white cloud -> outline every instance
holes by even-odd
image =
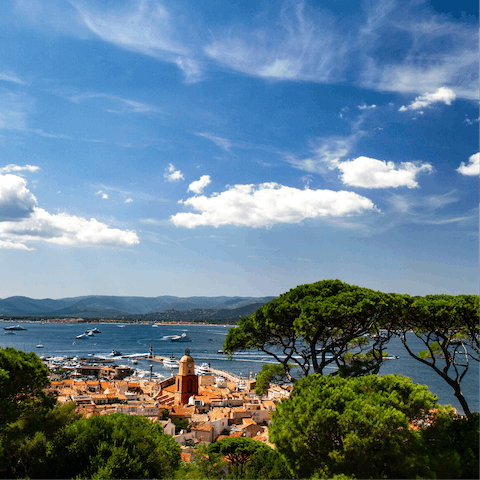
[[[193,58],[191,52],[181,44],[180,39],[185,36],[185,27],[177,26],[166,8],[158,2],[139,1],[134,3],[135,8],[131,9],[116,5],[107,12],[97,13],[76,6],[81,18],[88,29],[103,40],[128,50],[135,51],[162,61],[176,64],[184,73],[188,82],[193,82],[199,79],[201,75],[201,68]],[[177,20],[182,17],[178,15]]]
[[[123,202],[126,203],[132,203],[133,201],[133,199],[132,198],[128,198]]]
[[[418,166],[410,162],[402,162],[399,168],[392,162],[388,162],[361,156],[351,161],[332,163],[332,167],[338,168],[342,172],[340,176],[342,181],[345,185],[368,188],[387,188],[391,187],[395,188],[402,187],[414,188],[418,186],[416,176],[421,172],[433,172],[433,167],[429,164],[423,164]]]
[[[192,182],[189,186],[187,191],[190,191],[196,194],[198,194],[202,193],[204,188],[211,183],[211,180],[209,175],[202,175],[199,180]]]
[[[10,248],[29,250],[24,244],[31,241],[42,241],[61,245],[78,246],[126,246],[133,245],[139,242],[137,235],[134,231],[112,228],[94,219],[87,219],[62,213],[54,215],[37,206],[37,199],[26,187],[26,180],[16,175],[0,175],[0,248]]]
[[[34,109],[35,101],[25,94],[12,92],[6,89],[0,89],[0,129],[13,130],[27,130],[27,117]]]
[[[463,21],[458,21],[451,16],[441,15],[433,11],[427,2],[402,2],[387,0],[381,0],[370,4],[373,8],[367,8],[368,20],[372,24],[370,28],[361,29],[358,43],[362,69],[360,76],[361,85],[368,88],[412,94],[421,94],[434,91],[441,87],[453,88],[457,97],[478,100],[478,23],[466,17]],[[402,45],[401,49],[391,55],[391,45],[395,42]]]
[[[0,221],[10,220],[15,221],[30,216],[37,205],[37,201],[35,197],[26,187],[26,180],[16,175],[7,174],[5,175],[0,175]]]
[[[434,103],[444,103],[449,106],[456,98],[455,94],[450,88],[440,87],[436,92],[432,93],[428,93],[420,96],[415,99],[410,105],[406,106],[402,106],[399,111],[415,110],[419,110],[423,108],[430,107]],[[422,114],[424,112],[418,112]]]
[[[266,19],[270,12],[260,16],[261,20],[258,27],[238,29],[236,35],[230,30],[223,34],[215,33],[215,40],[203,50],[209,57],[235,70],[255,76],[279,80],[296,80],[323,83],[340,79],[344,65],[342,60],[347,50],[345,39],[338,30],[333,17],[328,11],[306,6],[305,2],[285,2],[276,18]]]
[[[0,168],[0,174],[4,173],[15,172],[27,171],[34,172],[40,169],[38,168],[40,167],[31,165],[19,166],[14,164],[10,164],[5,167]]]
[[[230,225],[254,227],[269,227],[281,223],[299,223],[306,219],[313,219],[325,217],[341,217],[376,210],[375,206],[371,200],[352,192],[342,191],[338,192],[327,190],[313,190],[307,189],[301,190],[277,184],[272,182],[258,185],[236,185],[221,193],[214,194],[210,197],[202,196],[195,196],[185,201],[178,202],[191,207],[202,213],[178,213],[170,218],[175,225],[190,228],[205,225],[217,227],[223,225]]]
[[[375,104],[373,104],[369,106],[364,103],[364,104],[358,106],[358,107],[360,110],[364,110],[373,109],[377,107]]]
[[[158,113],[163,113],[162,109],[155,106],[136,101],[131,100],[112,95],[100,93],[92,93],[89,92],[75,95],[68,97],[71,102],[78,103],[92,99],[105,99],[116,104],[116,109],[107,108],[108,113],[118,113],[116,114],[131,113],[147,114]]]
[[[172,182],[178,181],[180,180],[184,180],[184,177],[180,170],[175,170],[175,168],[172,163],[168,165],[170,166],[165,169],[164,177],[167,181]]]
[[[231,146],[231,142],[227,139],[211,135],[212,134],[202,133],[196,133],[197,136],[203,137],[208,139],[214,143],[218,146],[226,150],[227,151],[229,151]]]
[[[15,83],[21,85],[26,85],[26,83],[16,76],[14,73],[10,72],[0,72],[0,80]]]
[[[99,191],[94,194],[97,195],[101,195],[103,200],[104,198],[105,200],[109,198],[107,194],[101,190],[99,190]]]
[[[480,176],[480,153],[477,153],[469,157],[469,162],[470,163],[466,164],[462,161],[460,167],[457,168],[456,171],[463,175],[472,176]]]
[[[34,212],[28,217],[19,222],[0,222],[0,237],[9,241],[19,242],[40,241],[59,245],[80,247],[95,246],[129,246],[139,243],[138,237],[134,231],[111,228],[93,218],[87,219],[62,213],[55,215],[51,214],[40,208],[35,208]]]
[[[31,248],[30,248],[23,244],[8,241],[4,241],[0,240],[0,249],[10,249],[21,250],[25,250],[30,251],[35,249]]]

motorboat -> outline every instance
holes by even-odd
[[[200,375],[206,375],[210,374],[210,366],[207,362],[203,363],[197,368],[195,368],[195,374]]]
[[[78,339],[82,339],[87,337],[88,336],[84,333],[78,335],[74,338]]]
[[[179,363],[172,354],[170,357],[165,359],[163,363],[164,366],[170,368],[175,368],[179,366]]]
[[[17,326],[12,326],[4,327],[4,330],[11,331],[20,331],[27,330],[27,328],[25,328],[19,325],[15,325]]]
[[[114,349],[110,354],[110,356],[121,356],[122,354],[123,353],[119,351]]]
[[[171,337],[171,341],[176,342],[191,342],[191,339],[185,334],[187,333],[183,333],[183,334]]]
[[[93,332],[94,331],[88,331],[88,333],[86,334],[88,337],[92,337],[95,336]]]
[[[101,332],[98,328],[94,327],[95,328],[86,331],[87,335],[90,331],[91,332],[94,334],[101,333]]]
[[[41,344],[37,344],[36,347],[37,348],[43,348],[45,347]]]

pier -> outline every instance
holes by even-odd
[[[224,378],[229,381],[237,383],[243,383],[249,380],[249,378],[243,377],[226,371],[210,368],[210,373],[216,376],[220,376]],[[168,357],[158,356],[147,356],[143,357],[139,357],[138,360],[146,360],[161,363],[168,359]]]

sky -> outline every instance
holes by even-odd
[[[35,298],[60,298],[84,295],[175,296],[276,296],[298,285],[331,278],[380,291],[412,294],[479,294],[479,212],[478,5],[472,2],[401,0],[248,1],[244,0],[172,1],[138,0],[5,0],[0,25],[0,298],[19,295]]]

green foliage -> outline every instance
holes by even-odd
[[[172,420],[172,422],[175,426],[175,434],[177,435],[179,434],[181,430],[186,430],[184,431],[190,432],[191,428],[189,423],[188,420],[184,419],[180,419],[176,418],[177,419]]]
[[[34,353],[27,353],[10,348],[0,351],[0,478],[12,478],[41,477],[46,474],[46,460],[48,444],[59,430],[79,417],[75,412],[75,403],[56,407],[54,395],[44,393],[43,388],[48,385],[48,370]]]
[[[170,416],[170,411],[167,409],[163,409],[161,412],[162,419],[165,420],[169,418]]]
[[[50,477],[56,478],[171,478],[180,461],[180,446],[171,436],[165,435],[160,424],[156,422],[150,422],[147,418],[122,414],[112,414],[81,419],[67,426],[55,439],[49,452]]]
[[[288,380],[288,370],[293,369],[293,364],[288,365],[286,370],[284,364],[273,364],[270,363],[262,365],[261,371],[256,375],[255,379],[256,381],[255,392],[259,397],[265,394],[269,387],[270,383],[282,384]]]
[[[202,443],[195,447],[191,462],[181,462],[180,466],[175,473],[174,478],[180,480],[191,479],[196,480],[225,478],[227,462],[223,461],[223,457],[220,453],[209,452],[209,445]]]
[[[56,401],[52,394],[46,394],[43,389],[49,384],[48,369],[34,352],[28,353],[11,348],[6,349],[0,349],[0,429],[5,428],[9,423],[14,422],[23,415],[40,415],[51,409]]]
[[[220,453],[230,464],[241,465],[248,462],[253,454],[260,450],[263,451],[269,448],[269,447],[262,443],[245,437],[228,437],[210,444],[208,450],[209,453]]]
[[[416,297],[407,302],[404,313],[399,322],[395,326],[397,333],[408,352],[411,356],[429,367],[449,384],[467,416],[472,416],[467,400],[464,396],[460,385],[468,370],[470,361],[479,361],[479,297],[472,295],[429,295],[425,297]],[[411,340],[416,338],[423,342],[425,349],[419,352],[411,350]]]
[[[316,475],[327,478],[341,474],[363,478],[415,478],[429,473],[425,459],[421,433],[409,428],[409,422],[437,405],[435,396],[424,386],[413,384],[409,378],[393,375],[382,376],[370,375],[354,378],[313,375],[297,381],[290,398],[282,401],[272,415],[272,424],[269,431],[271,440],[282,455],[295,476],[304,478]]]
[[[401,314],[405,300],[402,295],[384,294],[368,289],[349,285],[337,280],[325,280],[308,285],[302,285],[283,294],[260,308],[249,317],[240,319],[238,327],[229,331],[224,344],[223,350],[230,355],[236,351],[257,348],[272,356],[278,363],[282,364],[289,380],[312,373],[322,373],[326,367],[338,367],[342,365],[347,369],[348,363],[345,355],[350,349],[358,353],[355,359],[355,367],[362,363],[361,373],[377,372],[382,362],[384,345],[390,337],[389,324]],[[369,356],[363,358],[360,353],[370,352]],[[291,363],[295,365],[295,373],[292,373]],[[384,329],[380,333],[380,325]]]
[[[431,426],[424,430],[423,434],[428,450],[430,468],[436,478],[447,479],[468,479],[479,478],[479,415],[476,411],[470,419],[456,417],[451,409],[447,410],[440,409],[436,414]]]

